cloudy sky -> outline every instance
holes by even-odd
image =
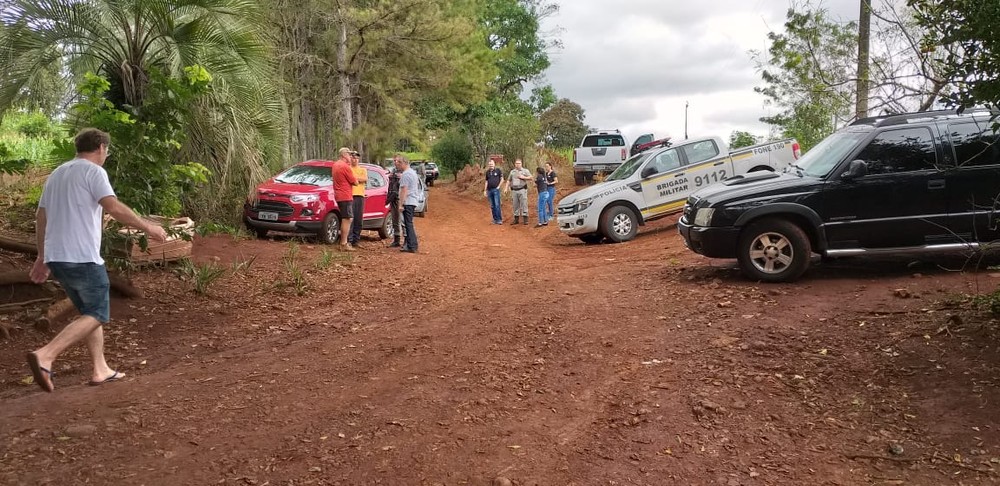
[[[685,101],[689,102],[688,136],[718,135],[727,140],[732,130],[746,130],[758,135],[766,135],[769,129],[757,119],[773,112],[752,89],[762,83],[747,51],[768,49],[766,33],[782,28],[790,0],[556,0],[560,7],[558,12],[544,20],[541,30],[560,39],[564,46],[550,53],[551,65],[545,75],[558,96],[577,102],[585,109],[587,125],[600,128],[619,128],[631,140],[643,132],[683,139]],[[859,0],[824,0],[822,4],[834,17],[847,21],[858,19]]]

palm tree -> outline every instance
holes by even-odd
[[[184,156],[198,156],[225,182],[243,186],[261,178],[270,162],[279,159],[283,135],[283,104],[270,50],[262,29],[266,21],[259,1],[245,0],[9,0],[0,2],[0,112],[32,90],[52,65],[66,66],[63,72],[71,82],[89,71],[106,77],[113,84],[107,98],[119,107],[128,106],[139,109],[143,104],[152,69],[173,77],[181,77],[185,66],[200,64],[214,76],[211,94],[191,109],[188,119],[190,137]]]

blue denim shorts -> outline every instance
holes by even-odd
[[[110,298],[109,293],[110,285],[107,270],[103,264],[87,263],[49,262],[47,265],[52,275],[61,285],[69,298],[80,313],[79,314],[93,317],[103,324],[110,322]]]

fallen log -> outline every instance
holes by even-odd
[[[121,295],[127,298],[143,298],[143,292],[131,284],[127,278],[114,272],[109,271],[109,280],[111,288]],[[9,271],[0,274],[0,285],[23,284],[33,284],[27,271]]]
[[[51,332],[54,323],[60,320],[68,314],[75,310],[71,300],[68,298],[64,298],[50,305],[44,316],[38,318],[35,322],[34,327],[36,331],[43,332]]]
[[[33,243],[16,240],[0,236],[0,249],[6,250],[18,253],[33,255],[37,255],[38,251],[36,245]]]

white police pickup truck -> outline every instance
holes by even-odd
[[[621,242],[633,239],[637,233],[639,225],[682,210],[688,196],[695,191],[728,178],[759,170],[779,171],[791,164],[801,155],[799,145],[793,138],[746,147],[731,152],[720,137],[705,137],[685,141],[640,153],[628,159],[601,183],[573,193],[558,202],[557,223],[562,233],[579,238],[587,243],[596,243],[606,238],[614,242]]]

